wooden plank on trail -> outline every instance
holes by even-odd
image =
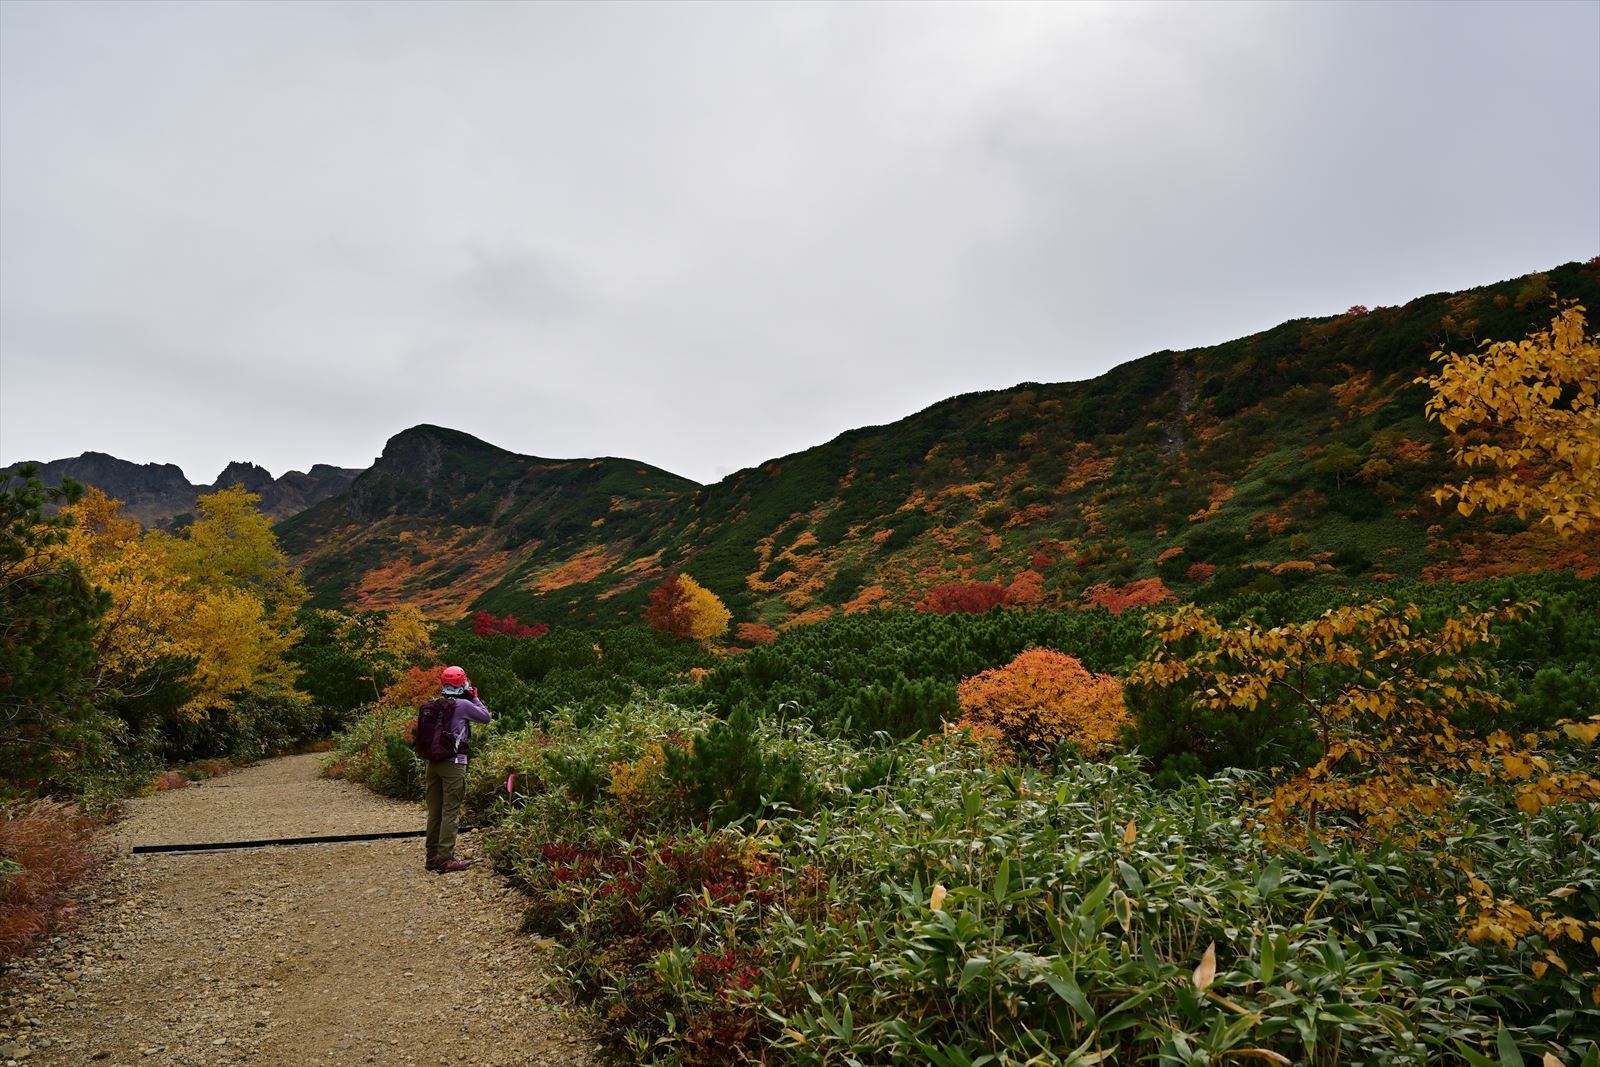
[[[218,851],[277,846],[359,842],[422,837],[426,835],[424,829],[388,832],[292,837],[226,842],[210,842],[167,844],[144,844],[132,846],[131,852],[137,854]]]

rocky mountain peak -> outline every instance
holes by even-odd
[[[232,461],[221,471],[214,484],[214,488],[221,489],[230,488],[235,485],[241,485],[249,492],[260,493],[274,482],[273,476],[263,467],[247,461]]]

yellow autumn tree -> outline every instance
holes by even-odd
[[[179,534],[142,532],[138,523],[122,514],[121,503],[92,488],[68,511],[76,520],[59,551],[79,565],[91,582],[111,595],[111,606],[103,618],[98,636],[101,690],[123,689],[152,670],[187,661],[193,665],[186,680],[192,694],[179,713],[196,720],[246,690],[267,684],[289,689],[295,677],[285,654],[297,636],[293,616],[307,595],[297,575],[288,565],[252,495],[237,489],[200,498],[201,519]]]
[[[431,632],[426,618],[418,607],[408,606],[386,612],[379,629],[378,646],[381,653],[389,657],[400,667],[418,667],[430,664],[438,657],[431,643]]]
[[[731,619],[731,613],[716,595],[685,574],[681,576],[685,607],[689,617],[688,636],[694,640],[708,640],[725,634]]]
[[[1417,380],[1434,391],[1425,410],[1454,435],[1479,428],[1487,432],[1467,441],[1459,438],[1451,453],[1459,464],[1474,473],[1460,484],[1443,486],[1434,496],[1438,503],[1454,498],[1461,513],[1510,511],[1522,518],[1535,514],[1563,538],[1600,526],[1600,335],[1586,332],[1585,308],[1570,301],[1559,309],[1548,330],[1535,331],[1522,341],[1487,342],[1480,353],[1433,353],[1433,359],[1443,365],[1437,374]]]
[[[685,574],[672,574],[649,592],[645,618],[651,628],[683,640],[708,640],[724,634],[731,619],[731,613],[716,595]]]
[[[201,599],[209,602],[205,611],[214,618],[231,622],[224,634],[242,643],[238,648],[216,648],[216,655],[228,655],[233,665],[254,664],[245,685],[274,684],[291,689],[296,677],[286,654],[300,636],[294,617],[309,596],[300,576],[280,548],[267,517],[258,510],[259,496],[237,487],[202,496],[197,501],[198,519],[176,535],[153,530],[145,540],[166,558],[172,570],[193,582]],[[247,624],[248,611],[240,595],[257,604],[255,623]],[[215,675],[241,677],[240,669]]]
[[[177,658],[188,654],[175,635],[179,621],[193,610],[194,600],[184,582],[167,568],[162,557],[149,551],[142,538],[140,523],[121,514],[121,502],[108,498],[101,490],[89,488],[78,502],[63,510],[74,519],[57,551],[78,566],[91,584],[110,594],[111,606],[102,617],[96,639],[98,669],[97,690],[105,691],[154,667],[165,658]]]

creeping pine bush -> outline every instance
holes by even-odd
[[[15,811],[0,811],[0,962],[23,952],[72,915],[71,890],[94,870],[98,861],[92,849],[93,822],[68,805],[41,801]]]

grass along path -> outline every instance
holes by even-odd
[[[273,760],[198,786],[134,800],[128,817],[108,832],[122,850],[92,891],[99,897],[83,924],[0,970],[0,1064],[45,1065],[345,1065],[585,1065],[596,1061],[593,1044],[558,1006],[541,964],[539,941],[517,932],[520,913],[515,893],[484,867],[445,877],[423,872],[421,839],[194,854],[130,856],[125,846],[421,828],[421,808],[387,801],[357,787],[317,778],[319,756],[306,755]]]

